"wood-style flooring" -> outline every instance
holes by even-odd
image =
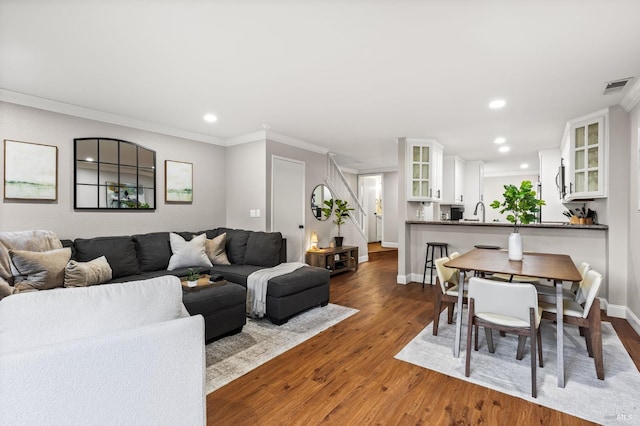
[[[207,396],[207,419],[209,425],[416,425],[480,424],[493,425],[566,425],[589,424],[580,419],[479,386],[397,360],[392,358],[432,320],[436,287],[412,283],[405,285],[396,284],[397,252],[370,253],[370,261],[361,264],[358,271],[335,275],[331,280],[331,302],[359,309],[360,312]],[[626,321],[604,316],[604,320],[611,322],[640,370],[640,338]]]

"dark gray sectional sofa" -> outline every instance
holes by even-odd
[[[246,322],[245,310],[247,278],[253,271],[274,266],[286,261],[286,241],[279,232],[270,233],[224,228],[196,232],[175,232],[188,241],[195,235],[206,233],[208,240],[226,232],[226,253],[231,265],[215,265],[211,267],[194,267],[202,273],[214,272],[223,275],[227,281],[226,285],[195,291],[183,291],[183,301],[190,314],[202,314],[205,319],[205,337],[207,341],[240,331]],[[113,277],[109,284],[151,278],[168,274],[182,277],[187,275],[188,267],[168,271],[167,267],[172,254],[168,231],[127,236],[99,237],[89,239],[63,240],[63,245],[72,247],[74,260],[86,262],[104,255],[112,268]],[[325,306],[329,300],[329,271],[317,267],[305,266],[297,271],[270,279],[267,289],[267,317],[275,324],[281,325],[298,313],[316,306]]]

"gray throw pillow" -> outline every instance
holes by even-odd
[[[280,262],[280,251],[282,244],[282,236],[280,232],[251,232],[248,238],[246,254],[244,264],[250,265],[270,267],[277,266]]]
[[[42,252],[38,252],[19,250],[10,250],[9,252],[12,262],[19,274],[14,280],[15,289],[22,290],[32,289],[41,290],[50,289],[63,286],[64,282],[64,274],[65,268],[71,257],[71,248],[63,248]]]
[[[103,256],[88,262],[80,262],[73,260],[69,261],[65,268],[64,285],[66,287],[84,287],[103,283],[112,279],[112,270],[105,256]]]

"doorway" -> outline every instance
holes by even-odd
[[[271,199],[272,217],[271,232],[281,232],[282,236],[287,239],[287,262],[304,261],[304,253],[303,244],[304,238],[305,178],[305,163],[303,162],[282,157],[272,156],[272,184]]]
[[[359,195],[365,214],[365,233],[368,243],[378,243],[382,241],[383,233],[383,219],[382,188],[382,174],[373,174],[371,175],[360,175],[358,178],[358,187]]]

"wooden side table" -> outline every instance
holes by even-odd
[[[306,251],[305,262],[311,266],[316,266],[330,270],[330,274],[333,275],[337,273],[348,271],[357,271],[358,265],[358,246],[343,246],[339,247],[327,248]]]

